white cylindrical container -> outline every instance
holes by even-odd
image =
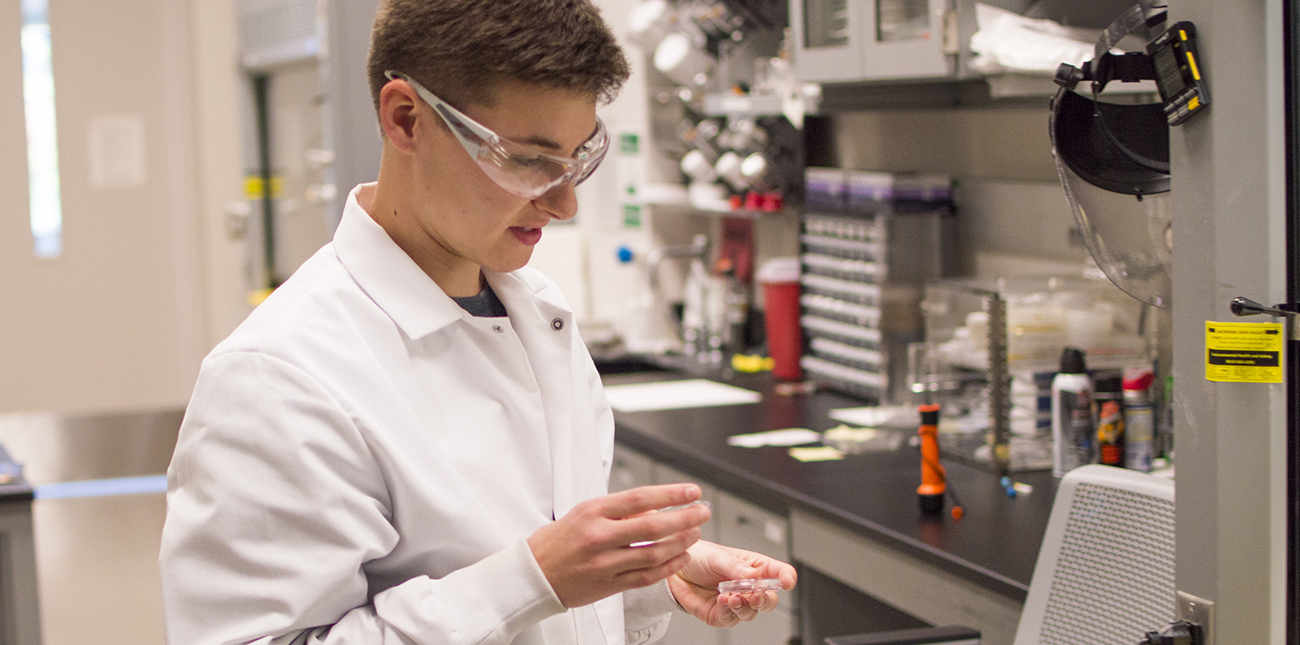
[[[709,159],[706,153],[698,149],[694,149],[687,152],[682,158],[679,164],[681,171],[694,181],[705,182],[711,182],[718,178],[713,164]]]
[[[1052,389],[1053,474],[1059,478],[1073,469],[1096,461],[1095,449],[1096,439],[1093,426],[1093,384],[1086,372],[1083,350],[1068,346],[1062,352],[1060,370],[1053,380]]]
[[[705,50],[693,43],[691,38],[682,33],[674,32],[664,37],[655,50],[653,57],[653,64],[658,70],[680,85],[687,87],[697,87],[705,84],[716,63],[715,59]]]
[[[645,0],[636,6],[632,11],[628,20],[628,38],[647,52],[653,52],[660,43],[670,32],[668,25],[669,21],[670,7],[667,0]]]
[[[742,159],[736,152],[728,150],[720,156],[714,166],[715,172],[735,191],[742,192],[749,187],[749,183],[741,171]]]

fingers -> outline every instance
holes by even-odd
[[[786,563],[755,552],[733,549],[734,553],[753,569],[753,573],[745,576],[737,576],[737,578],[749,577],[760,578],[773,578],[781,580],[782,589],[786,590],[793,589],[797,583],[797,573],[794,567]]]
[[[621,519],[664,508],[690,503],[700,499],[701,489],[693,484],[667,484],[669,485],[643,486],[608,495],[603,498],[605,517],[612,519]]]
[[[758,610],[751,606],[750,601],[744,597],[745,595],[761,596],[765,594],[731,594],[731,597],[727,599],[726,606],[739,621],[749,621],[754,619],[758,614]]]
[[[716,627],[732,627],[739,623],[753,620],[758,614],[758,610],[753,608],[738,594],[720,594],[717,599],[717,609],[714,620],[707,622]]]
[[[575,507],[558,520],[538,529],[527,539],[534,556],[557,596],[566,607],[581,606],[620,591],[652,584],[676,572],[689,563],[692,558],[686,550],[700,540],[700,526],[709,519],[710,511],[705,507],[692,507],[661,513],[650,512],[664,507],[690,503],[699,498],[700,488],[692,484],[645,487],[588,500]]]
[[[711,510],[705,506],[689,506],[664,512],[652,512],[696,502],[701,491],[695,484],[674,484],[672,485],[649,486],[628,490],[591,501],[597,508],[593,509],[595,514],[606,519],[619,520],[614,523],[616,534],[610,536],[621,546],[654,542],[696,528],[707,522],[711,515]]]
[[[794,588],[797,582],[797,574],[794,567],[784,562],[769,558],[765,558],[759,567],[763,572],[764,577],[776,578],[781,580],[782,588],[788,590]]]
[[[698,539],[699,527],[709,520],[710,510],[698,506],[668,513],[649,514],[619,521],[622,544],[639,545],[650,542],[657,542],[666,538],[694,530],[697,537],[686,546],[694,544]]]
[[[735,593],[719,595],[719,602],[725,606],[742,621],[752,620],[760,611],[772,611],[780,604],[776,592],[756,592],[754,593]]]
[[[618,583],[628,589],[634,589],[648,586],[666,578],[679,570],[689,562],[690,556],[683,552],[663,563],[643,568],[638,568],[625,571],[616,576]]]
[[[680,555],[686,555],[686,562],[689,562],[690,557],[686,550],[700,539],[701,533],[700,528],[692,527],[655,541],[635,542],[627,546],[624,552],[619,555],[625,558],[628,563],[635,567],[649,567]],[[675,569],[669,573],[676,573]]]

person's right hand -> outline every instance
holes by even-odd
[[[557,597],[568,608],[583,606],[617,593],[654,584],[679,570],[691,560],[686,550],[700,538],[699,527],[710,518],[710,509],[704,506],[694,506],[672,512],[654,513],[657,509],[690,503],[700,498],[701,490],[691,483],[641,487],[583,501],[558,520],[540,528],[526,541]]]

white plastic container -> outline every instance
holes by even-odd
[[[1096,440],[1093,424],[1093,384],[1086,372],[1083,350],[1067,346],[1062,353],[1060,370],[1052,382],[1053,475],[1059,478],[1074,468],[1096,462]]]

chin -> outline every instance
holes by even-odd
[[[526,253],[511,253],[483,265],[490,270],[501,273],[508,273],[522,268],[527,265],[531,258],[532,253],[532,249],[528,248]]]

